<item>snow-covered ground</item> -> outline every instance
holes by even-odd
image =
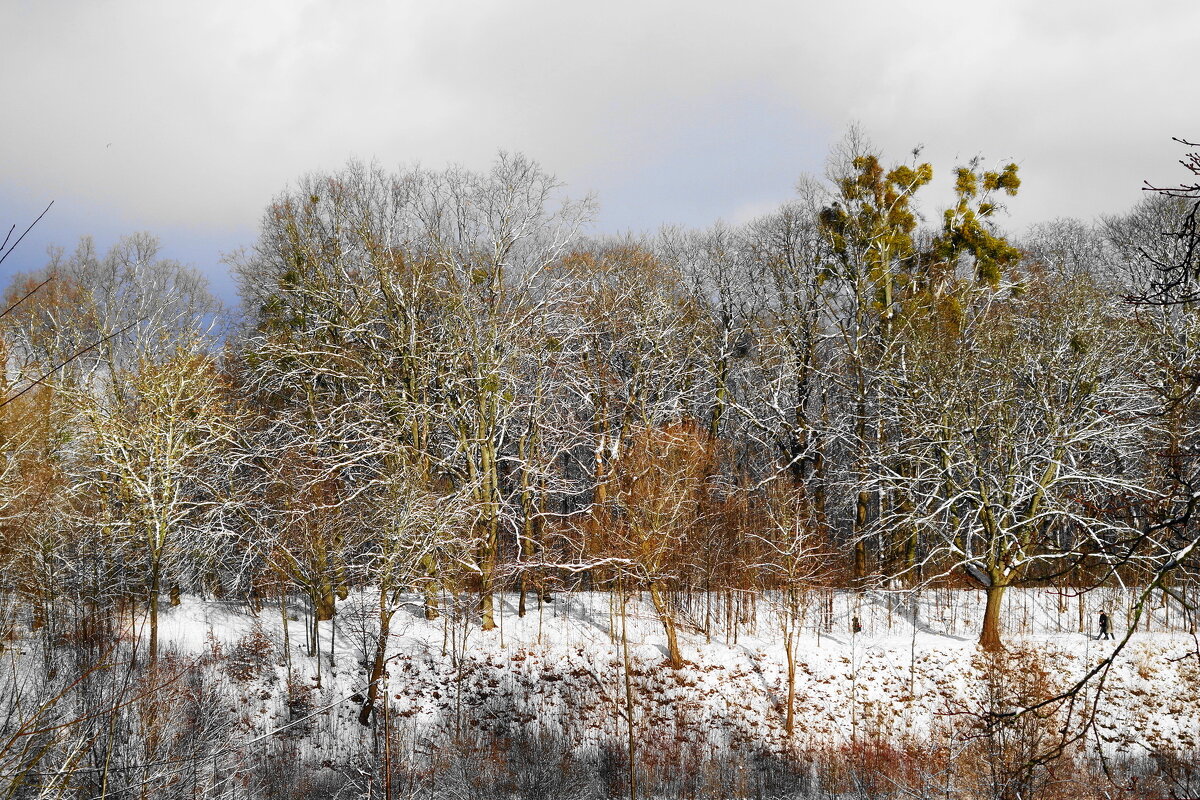
[[[1008,593],[1004,617],[1009,656],[997,665],[982,656],[975,642],[984,598],[970,591],[836,593],[812,598],[797,646],[796,740],[831,744],[869,737],[918,743],[954,726],[968,725],[985,709],[1018,698],[1033,702],[1066,687],[1112,651],[1115,642],[1095,639],[1097,612],[1109,612],[1118,640],[1124,632],[1131,593],[1105,590],[1078,597],[1031,588]],[[485,633],[467,616],[426,620],[416,595],[395,615],[390,639],[387,683],[391,723],[413,727],[452,723],[485,729],[558,730],[581,745],[620,737],[624,728],[625,676],[620,616],[612,594],[563,594],[544,606],[530,595],[526,616],[517,616],[514,595],[500,597],[497,629]],[[777,607],[764,597],[692,596],[678,615],[685,667],[674,671],[665,664],[665,637],[648,599],[630,598],[624,622],[638,728],[662,736],[706,734],[732,746],[783,747],[787,669]],[[1192,751],[1200,746],[1200,656],[1186,616],[1177,608],[1156,607],[1105,677],[1103,693],[1084,698],[1096,703],[1095,726],[1087,740],[1107,753],[1139,755],[1161,749]],[[269,603],[256,615],[240,604],[188,598],[162,614],[161,635],[164,649],[195,656],[216,650],[237,664],[265,651],[271,663],[241,670],[247,732],[268,732],[297,719],[286,707],[283,622],[279,607]],[[375,609],[369,595],[353,595],[340,603],[337,619],[321,624],[321,654],[310,658],[302,609],[291,608],[288,629],[294,686],[312,687],[306,707],[334,718],[350,737],[363,735],[355,719],[366,683],[365,654],[372,652]]]

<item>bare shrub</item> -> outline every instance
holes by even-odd
[[[277,678],[274,666],[279,657],[274,644],[261,628],[256,626],[233,646],[222,664],[228,675],[236,681],[247,683],[254,681],[263,681],[268,685],[275,685]]]

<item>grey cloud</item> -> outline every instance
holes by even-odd
[[[113,0],[101,3],[22,3],[11,6],[0,32],[0,66],[9,79],[0,163],[12,196],[38,194],[138,222],[135,228],[250,229],[272,195],[305,171],[337,167],[352,155],[388,164],[459,162],[482,167],[499,147],[525,151],[567,180],[574,194],[600,189],[604,225],[652,228],[665,221],[698,223],[784,200],[800,171],[820,171],[822,154],[848,122],[856,120],[898,161],[918,142],[942,173],[975,154],[1020,162],[1026,187],[1013,202],[1013,225],[1051,216],[1114,212],[1134,202],[1141,179],[1173,177],[1171,135],[1198,135],[1182,63],[1200,15],[1194,3],[1018,2],[1001,4],[858,2],[614,2],[601,5],[523,0],[512,2],[215,2],[182,4]]]

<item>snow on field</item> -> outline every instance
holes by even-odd
[[[529,597],[527,615],[518,618],[512,594],[500,598],[499,628],[486,633],[468,618],[425,620],[418,597],[410,597],[393,619],[387,678],[391,719],[403,725],[460,724],[484,729],[557,728],[580,744],[618,736],[624,724],[625,668],[619,611],[609,593],[558,594],[548,605]],[[961,725],[986,707],[987,665],[975,643],[984,601],[980,592],[945,590],[914,595],[880,592],[832,594],[810,603],[797,647],[796,726],[798,738],[828,745],[876,734],[897,741],[920,741],[940,726]],[[680,612],[684,667],[675,671],[665,665],[665,637],[648,599],[630,598],[626,615],[631,687],[640,726],[666,736],[698,735],[748,746],[782,747],[787,680],[786,660],[777,607],[762,597],[746,597],[731,607],[727,597],[691,597]],[[1110,753],[1163,749],[1191,750],[1200,746],[1200,665],[1196,641],[1178,609],[1156,608],[1106,676],[1090,741]],[[1078,597],[1031,589],[1012,591],[1006,599],[1005,629],[1010,648],[1006,679],[1036,699],[1066,686],[1113,650],[1114,642],[1095,639],[1097,611],[1108,611],[1121,638],[1131,594],[1111,591]],[[292,607],[288,627],[294,683],[312,687],[311,708],[329,708],[352,730],[366,680],[365,661],[373,646],[375,607],[367,595],[350,595],[333,622],[320,623],[321,653],[310,658],[303,609]],[[279,608],[268,603],[256,616],[241,604],[186,598],[180,606],[164,612],[160,628],[164,648],[192,656],[216,648],[228,656],[248,649],[253,638],[270,643],[275,664],[265,679],[276,695],[246,723],[265,732],[290,719],[283,705],[283,623]],[[707,616],[711,638],[701,627]]]

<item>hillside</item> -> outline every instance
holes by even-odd
[[[778,612],[766,597],[693,596],[679,614],[685,665],[670,669],[661,628],[648,599],[630,597],[623,624],[614,596],[601,593],[561,594],[518,617],[513,595],[502,596],[496,630],[484,633],[470,616],[451,613],[426,621],[418,596],[409,597],[393,621],[385,680],[389,701],[366,726],[359,723],[378,609],[357,593],[340,602],[335,620],[320,623],[320,654],[310,655],[304,610],[290,607],[286,646],[280,607],[270,602],[255,613],[245,604],[188,597],[162,612],[160,665],[129,667],[128,655],[145,630],[129,628],[89,668],[81,644],[57,647],[53,657],[78,669],[93,691],[77,698],[78,684],[63,690],[64,704],[102,705],[121,675],[126,699],[118,712],[121,746],[109,754],[113,780],[135,774],[147,786],[212,793],[227,785],[254,797],[368,796],[383,783],[415,794],[458,786],[443,796],[584,797],[628,796],[628,753],[632,742],[642,795],[656,797],[900,797],[918,787],[929,796],[1004,796],[1003,786],[1035,787],[1039,796],[1082,796],[1085,784],[1119,797],[1139,784],[1169,788],[1195,779],[1180,757],[1195,751],[1200,740],[1200,672],[1193,635],[1173,627],[1168,608],[1158,608],[1115,661],[1100,687],[1094,679],[1073,706],[1054,704],[1048,717],[1025,716],[997,723],[995,714],[1047,699],[1111,653],[1115,644],[1078,631],[1080,601],[1089,624],[1100,606],[1112,612],[1119,641],[1125,594],[1097,592],[1079,599],[1034,589],[1012,592],[1004,621],[1011,640],[1006,654],[984,657],[973,635],[982,611],[982,594],[968,591],[833,593],[813,598],[796,641],[795,731],[786,733],[787,662]],[[18,693],[35,687],[46,656],[32,632],[7,651]],[[84,736],[68,724],[53,745],[67,752]],[[1046,768],[1035,762],[1061,745],[1067,755]],[[634,701],[632,727],[625,714],[627,692]]]

